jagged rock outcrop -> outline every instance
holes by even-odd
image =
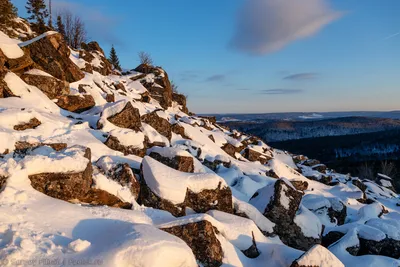
[[[71,52],[61,34],[53,32],[43,34],[30,42],[28,42],[22,47],[25,53],[43,70],[58,79],[69,82],[75,82],[84,78],[84,74],[69,58]]]
[[[194,171],[194,166],[193,157],[177,155],[175,155],[172,157],[167,157],[156,151],[151,151],[150,155],[149,156],[166,165],[176,170],[183,172],[193,173]]]
[[[181,105],[181,111],[188,114],[189,112],[188,108],[187,107],[187,100],[185,95],[173,92],[172,97],[172,101],[174,101],[178,103],[178,105]]]
[[[203,266],[208,267],[214,267],[222,265],[222,261],[224,254],[220,243],[216,236],[217,231],[209,221],[203,220],[203,221],[181,225],[179,225],[167,228],[161,228],[161,230],[165,231],[182,239],[192,250],[196,258]]]
[[[27,70],[34,65],[34,63],[31,58],[29,54],[30,53],[24,52],[24,53],[21,57],[15,58],[9,58],[3,53],[1,49],[0,50],[0,61],[3,61],[1,65],[2,66],[4,66],[9,70],[17,73],[22,72],[25,70]]]
[[[22,75],[21,74],[21,79],[25,81],[27,84],[35,86],[41,90],[48,98],[53,99],[54,99],[63,95],[68,95],[70,92],[69,83],[58,79],[49,75],[32,74],[31,72],[27,72]]]
[[[80,113],[88,110],[95,106],[96,104],[92,95],[63,95],[59,97],[58,96],[56,104],[61,108],[75,113]]]
[[[125,106],[122,110],[122,111],[112,116],[107,118],[108,121],[117,126],[123,128],[131,129],[135,131],[140,131],[141,125],[142,127],[139,110],[136,108],[134,108],[130,102],[127,102]],[[99,121],[97,125],[98,128],[100,129],[104,126]]]
[[[95,71],[105,76],[110,75],[112,72],[112,65],[107,59],[104,53],[104,52],[97,42],[93,41],[87,44],[83,43],[81,45],[81,49],[79,53],[79,57],[83,59],[89,63],[89,66],[85,66],[84,70],[88,72],[92,72]]]
[[[251,161],[258,161],[262,164],[265,164],[272,158],[267,155],[254,150],[254,149],[248,147],[248,148],[245,149],[244,152],[243,156],[247,159]]]

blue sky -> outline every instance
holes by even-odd
[[[142,50],[151,53],[155,63],[165,68],[182,93],[189,95],[189,109],[199,113],[252,113],[306,111],[400,110],[400,34],[396,35],[400,30],[400,0],[377,1],[373,0],[353,1],[345,0],[205,0],[199,1],[177,0],[170,1],[164,0],[129,1],[123,0],[73,0],[63,1],[53,0],[56,8],[67,8],[83,17],[86,23],[89,37],[99,42],[105,51],[109,51],[111,44],[115,45],[123,67],[133,68],[138,64],[137,53]],[[24,0],[13,0],[14,4],[19,8],[21,17],[25,15]]]

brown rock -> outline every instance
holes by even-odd
[[[150,152],[149,156],[166,165],[176,170],[184,172],[193,173],[194,171],[194,164],[193,159],[192,157],[180,156],[179,155],[172,158],[164,157],[158,153],[154,152]]]
[[[153,111],[153,112],[146,114],[141,117],[141,119],[144,123],[148,124],[154,128],[157,132],[171,140],[172,133],[171,129],[171,125],[168,120],[157,115],[157,111]]]
[[[236,147],[229,143],[226,143],[222,148],[227,154],[235,158],[236,148]]]
[[[247,159],[254,162],[254,161],[258,161],[262,164],[266,164],[272,158],[266,155],[256,151],[250,148],[246,148],[244,151],[244,152],[243,156]]]
[[[122,152],[125,155],[130,155],[128,154],[136,155],[140,157],[144,157],[146,153],[146,146],[144,143],[144,148],[142,149],[137,148],[133,146],[125,146],[121,144],[117,137],[111,136],[109,136],[104,144],[108,147],[114,150]]]
[[[57,33],[46,36],[25,46],[24,50],[26,54],[29,54],[33,61],[43,69],[44,71],[61,80],[65,80],[69,82],[75,82],[84,78],[84,73],[69,59],[70,51],[68,47],[61,34]]]
[[[173,93],[172,96],[172,100],[176,102],[180,105],[182,106],[182,107],[181,111],[185,113],[189,113],[189,111],[187,107],[187,100],[185,95],[176,93]]]
[[[69,83],[50,76],[34,75],[26,73],[24,73],[21,77],[21,79],[25,81],[27,84],[35,86],[41,90],[48,98],[53,99],[70,93]]]
[[[88,159],[89,161],[85,170],[81,172],[61,173],[44,173],[32,175],[28,176],[31,181],[32,187],[41,192],[49,196],[63,200],[79,199],[84,197],[90,189],[92,182],[92,176],[91,153],[90,149],[86,148],[84,157]]]
[[[213,136],[213,135],[208,135],[209,139],[213,141],[215,144],[215,140]]]
[[[141,126],[142,126],[140,118],[140,114],[138,109],[133,107],[131,103],[129,101],[121,112],[111,117],[110,117],[106,119],[118,127],[130,129],[137,131],[140,131]]]
[[[135,197],[137,199],[140,193],[140,185],[135,176],[133,173],[132,169],[130,168],[129,164],[125,163],[124,164],[120,164],[115,167],[108,175],[111,179],[117,182],[123,186],[126,186],[130,188],[130,190]]]
[[[125,86],[121,83],[117,83],[119,84],[115,84],[114,86],[116,90],[121,90],[125,92],[126,92]]]
[[[23,131],[29,129],[34,129],[40,125],[41,125],[41,122],[36,118],[31,118],[29,122],[25,123],[20,123],[22,124],[16,125],[14,126],[14,130],[19,131]]]
[[[0,57],[3,57],[4,59],[4,64],[2,64],[3,67],[3,65],[11,71],[14,72],[20,72],[29,69],[34,63],[28,53],[24,51],[24,55],[22,57],[14,59],[12,58],[7,58],[0,49],[0,53],[1,55]]]
[[[67,110],[71,112],[80,113],[88,110],[95,106],[96,104],[93,97],[90,95],[82,95],[84,96],[76,95],[65,95],[58,97],[58,101],[55,103],[61,108]]]
[[[67,144],[65,143],[31,143],[23,141],[19,141],[15,143],[15,145],[14,158],[16,155],[23,156],[24,156],[30,151],[41,146],[48,146],[55,150],[59,152],[60,151],[67,148]]]
[[[304,191],[308,189],[308,182],[306,181],[297,180],[297,182],[295,179],[294,181],[290,181],[295,188],[300,191]]]
[[[5,184],[7,180],[7,177],[3,176],[0,176],[0,192],[1,190]]]
[[[148,91],[147,91],[141,94],[141,102],[148,103],[149,103],[151,99],[150,95]]]
[[[107,94],[105,100],[106,98],[106,100],[108,103],[115,102],[115,95],[113,94]]]
[[[210,222],[204,220],[199,222],[186,224],[168,228],[162,228],[161,230],[165,231],[182,239],[192,250],[196,258],[203,266],[208,267],[222,266],[223,251],[220,243],[216,236],[217,231]]]
[[[199,118],[205,119],[209,121],[210,123],[215,124],[217,123],[216,118],[215,116],[199,116]]]
[[[81,202],[96,206],[107,206],[121,208],[125,209],[129,209],[133,208],[131,203],[121,201],[118,197],[111,194],[103,190],[91,188],[86,194],[78,199]]]
[[[181,137],[189,140],[193,140],[185,134],[185,130],[183,126],[182,126],[178,123],[175,124],[171,126],[171,131],[175,133],[176,134],[183,136]]]
[[[217,210],[233,214],[232,192],[229,187],[221,187],[221,184],[219,184],[218,188],[210,190],[205,189],[199,193],[195,193],[188,189],[186,195],[185,202],[186,206],[192,208],[195,212],[200,213],[204,213],[210,210]]]

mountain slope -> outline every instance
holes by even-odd
[[[394,266],[400,264],[400,211],[398,195],[393,190],[388,176],[374,182],[336,173],[319,162],[272,148],[259,139],[218,125],[213,117],[199,117],[189,113],[184,96],[173,93],[167,72],[159,67],[141,65],[134,70],[122,74],[113,70],[96,42],[85,44],[80,51],[69,49],[59,33],[49,32],[24,42],[1,34],[0,109],[0,216],[0,259],[7,267],[32,262],[51,265],[158,266],[307,266]]]

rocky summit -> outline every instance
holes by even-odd
[[[25,262],[42,258],[52,260],[60,259],[99,262],[105,266],[183,266],[187,267],[246,266],[302,266],[400,266],[400,199],[391,183],[391,178],[382,175],[375,181],[339,173],[316,160],[271,147],[258,137],[220,126],[214,117],[198,116],[191,112],[185,96],[176,92],[166,70],[147,62],[133,69],[121,71],[114,69],[97,42],[82,43],[79,50],[70,47],[61,33],[52,31],[37,35],[23,19],[17,18],[18,34],[12,31],[0,31],[0,265],[13,266],[16,261]]]

